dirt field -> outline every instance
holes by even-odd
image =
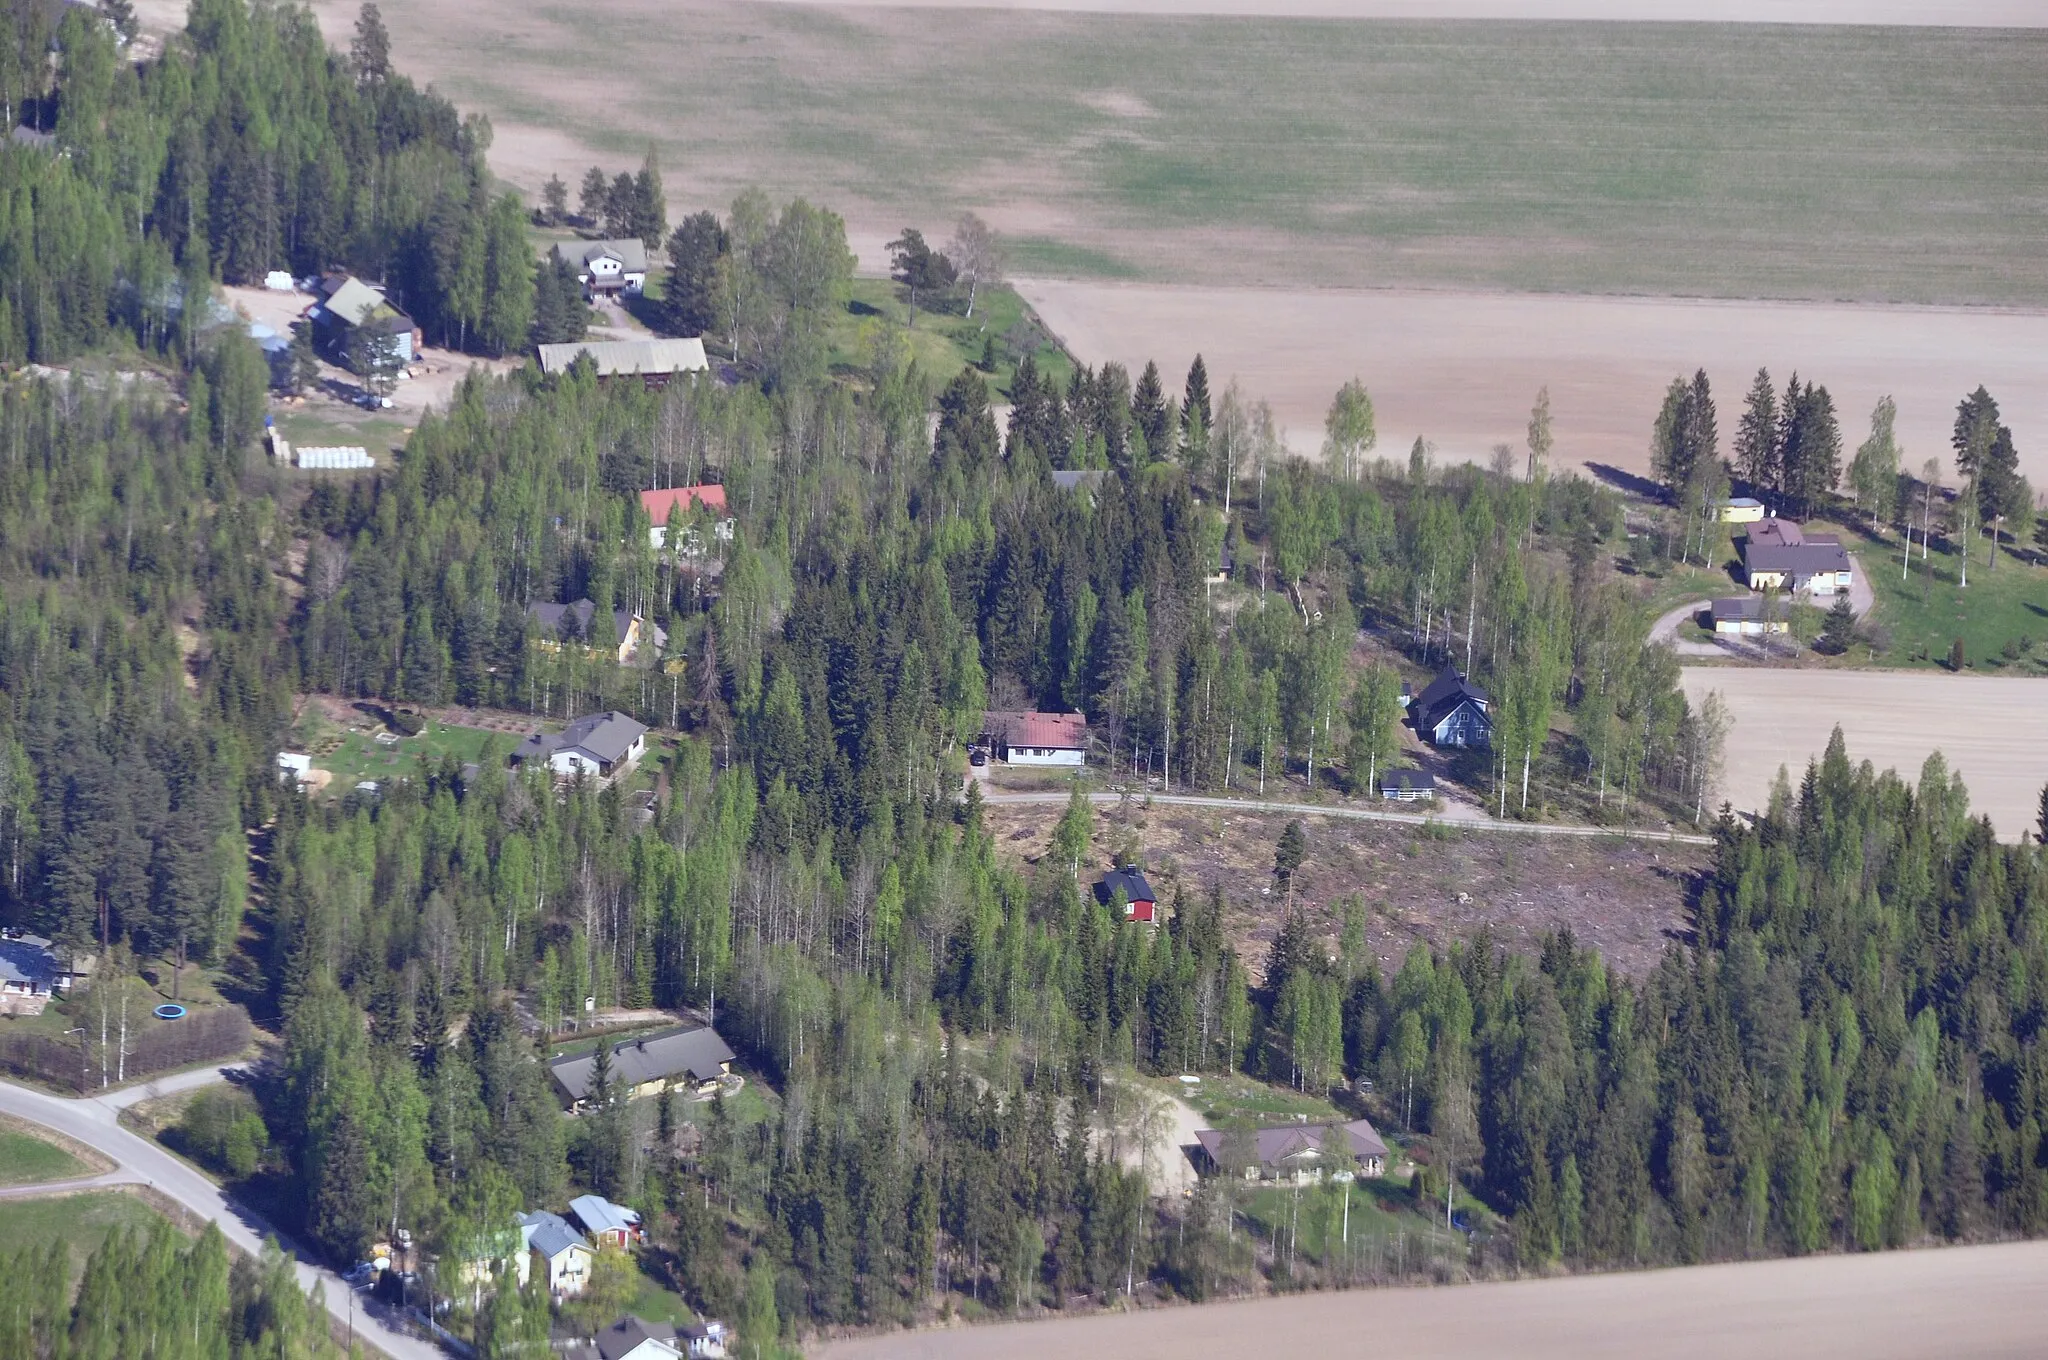
[[[382,7],[400,67],[493,121],[492,166],[531,195],[551,172],[574,184],[593,161],[612,171],[636,165],[650,141],[662,152],[673,219],[756,182],[778,197],[801,194],[843,212],[868,266],[906,223],[943,235],[959,210],[977,209],[1010,239],[1017,274],[1208,284],[1435,288],[2048,305],[2048,251],[2040,250],[2039,205],[2048,194],[2048,32],[1983,29],[1350,20],[1222,15],[890,7],[670,0],[604,0],[595,8],[536,7],[518,0],[393,0]],[[358,9],[353,0],[321,0],[315,7],[330,37],[345,45]],[[1650,16],[1725,17],[1705,0],[1648,0]],[[1960,0],[1956,10],[1984,20],[2034,0]],[[1617,11],[1623,0],[1498,0],[1548,14],[1582,1]],[[1792,11],[1843,13],[1850,0],[1796,0]],[[1937,0],[1875,0],[1942,16]]]
[[[1843,728],[1850,759],[1896,770],[1909,782],[1916,781],[1923,761],[1937,748],[1964,777],[1976,812],[1989,814],[2002,839],[2013,840],[2034,827],[2040,790],[2048,777],[2048,681],[1918,672],[1805,671],[1772,669],[1686,668],[1681,683],[1695,704],[1709,690],[1720,690],[1734,720],[1728,744],[1723,793],[1740,811],[1764,805],[1780,764],[1786,765],[1795,789],[1809,757],[1821,754],[1836,723]],[[1982,721],[1986,714],[1998,715],[1995,725]]]
[[[1810,1360],[1920,1360],[1933,1356],[2017,1359],[2041,1354],[2041,1281],[2048,1270],[2048,1242],[1846,1256],[1448,1288],[1370,1290],[915,1334],[896,1333],[826,1344],[811,1351],[824,1360],[1027,1360],[1053,1354],[1067,1360],[1170,1360],[1233,1355],[1382,1355],[1424,1359],[1510,1355],[1521,1360],[1595,1360],[1652,1355],[1668,1360],[1723,1360],[1727,1356],[1806,1357]]]
[[[1744,393],[1758,366],[1767,366],[1781,385],[1793,370],[1830,387],[1850,451],[1865,434],[1869,409],[1887,392],[1898,402],[1897,431],[1911,467],[1936,454],[1946,460],[1956,401],[1982,381],[1998,398],[2036,486],[2048,481],[2048,390],[2037,379],[2048,367],[2048,315],[1993,310],[1394,291],[1207,289],[1031,279],[1018,285],[1050,328],[1084,361],[1120,360],[1136,369],[1151,358],[1176,379],[1198,351],[1204,354],[1214,392],[1234,374],[1249,397],[1269,400],[1298,451],[1316,451],[1329,398],[1350,376],[1362,376],[1375,399],[1382,455],[1401,461],[1418,433],[1438,444],[1439,457],[1484,459],[1496,441],[1521,446],[1537,388],[1550,387],[1558,463],[1599,462],[1638,472],[1646,470],[1649,432],[1670,377],[1704,365],[1717,391],[1723,442],[1732,437]]]
[[[1605,840],[1557,840],[1492,833],[1446,831],[1440,840],[1403,827],[1309,817],[1305,821],[1310,851],[1294,890],[1335,947],[1341,917],[1332,904],[1355,892],[1367,905],[1369,946],[1387,970],[1394,970],[1417,939],[1442,945],[1490,925],[1505,946],[1534,952],[1544,934],[1563,925],[1628,973],[1645,973],[1688,927],[1687,906],[1692,878],[1707,861],[1705,848]],[[1271,892],[1273,854],[1286,817],[1159,805],[1135,809],[1133,834],[1156,891],[1170,904],[1177,885],[1195,899],[1220,882],[1226,897],[1226,929],[1249,969],[1258,975],[1284,912],[1283,899]],[[1059,805],[989,805],[984,814],[1002,854],[1033,861],[1044,852]],[[1121,839],[1119,809],[1098,807],[1096,843],[1104,868]]]
[[[2048,13],[2031,0],[802,0],[832,8],[1006,9],[1112,13],[1131,15],[1227,15],[1345,19],[1460,19],[1641,21],[1698,21],[1760,23],[2009,27],[2048,27]]]

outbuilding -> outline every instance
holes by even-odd
[[[1156,895],[1138,866],[1126,866],[1108,873],[1096,886],[1095,892],[1099,901],[1106,905],[1112,905],[1121,897],[1125,920],[1152,922],[1156,917]]]

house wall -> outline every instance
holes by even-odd
[[[1156,907],[1153,901],[1140,901],[1127,903],[1125,909],[1127,919],[1142,922],[1150,922],[1155,919]]]
[[[1437,726],[1432,736],[1435,745],[1447,747],[1469,747],[1485,745],[1489,739],[1489,728],[1483,715],[1472,704],[1466,703],[1442,720]]]
[[[1014,765],[1068,767],[1081,767],[1085,765],[1085,751],[1073,748],[1044,748],[1006,747],[1005,762]]]
[[[1721,507],[1719,517],[1722,522],[1731,523],[1745,523],[1760,522],[1764,517],[1764,507],[1759,504],[1751,506],[1739,506],[1725,505]]]

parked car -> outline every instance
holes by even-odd
[[[976,767],[982,767],[987,765],[988,761],[987,753],[979,748],[971,748],[968,757],[970,765]]]

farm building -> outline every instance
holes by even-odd
[[[1059,714],[990,711],[985,717],[981,741],[999,758],[1013,765],[1076,767],[1086,765],[1087,722],[1081,713]]]
[[[1302,1183],[1322,1180],[1327,1164],[1323,1149],[1333,1137],[1345,1137],[1358,1176],[1375,1177],[1385,1175],[1388,1148],[1370,1121],[1362,1118],[1342,1124],[1299,1124],[1260,1128],[1240,1134],[1235,1146],[1230,1131],[1201,1129],[1196,1135],[1206,1169],[1213,1173],[1241,1164],[1245,1179],[1274,1179]]]
[[[1120,896],[1123,901],[1123,914],[1126,920],[1150,922],[1156,919],[1156,896],[1141,870],[1135,866],[1126,866],[1108,873],[1095,887],[1096,898],[1105,905],[1113,905]]]
[[[633,767],[644,753],[646,726],[616,711],[579,718],[558,734],[534,732],[512,752],[510,763],[516,766],[543,760],[560,776],[583,775],[608,777]]]
[[[410,363],[419,352],[423,337],[411,318],[390,304],[382,292],[352,275],[331,275],[320,284],[321,299],[308,311],[316,347],[327,357],[343,367],[349,367],[350,336],[360,327],[373,327],[391,334],[399,360]]]
[[[651,386],[661,386],[676,375],[709,371],[708,361],[701,338],[630,341],[581,341],[538,345],[538,357],[543,373],[553,377],[564,373],[582,354],[590,356],[599,378],[638,377]]]
[[[1382,796],[1389,800],[1401,802],[1425,801],[1434,797],[1436,792],[1433,776],[1424,771],[1408,769],[1396,769],[1383,772],[1380,778]]]
[[[1789,622],[1785,617],[1766,617],[1766,600],[1760,595],[1713,600],[1710,611],[1713,630],[1717,635],[1752,636],[1789,632]]]
[[[1457,748],[1483,746],[1490,743],[1491,724],[1489,695],[1470,683],[1453,665],[1447,665],[1433,682],[1408,705],[1416,732],[1436,746]]]
[[[685,1088],[706,1092],[729,1071],[735,1054],[709,1025],[677,1028],[615,1043],[610,1049],[612,1080],[628,1098],[655,1094],[672,1079]],[[560,1096],[573,1110],[589,1097],[596,1066],[594,1053],[558,1056],[547,1064]]]
[[[1807,534],[1797,522],[1766,517],[1756,522],[1742,542],[1741,550],[1746,582],[1753,591],[1777,590],[1807,593],[1816,597],[1831,596],[1850,588],[1852,564],[1837,535]]]

